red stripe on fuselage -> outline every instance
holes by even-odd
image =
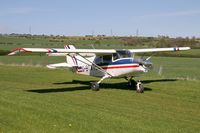
[[[125,68],[136,68],[140,66],[138,65],[130,65],[128,66],[111,66],[101,67],[104,69],[112,69]]]

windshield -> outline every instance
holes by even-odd
[[[132,56],[131,52],[127,50],[117,50],[117,55],[116,55],[114,56],[116,57],[112,59],[117,59],[117,57],[118,55],[118,58],[131,58]]]

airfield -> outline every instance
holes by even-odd
[[[44,66],[50,63],[64,62],[64,57],[51,57],[36,55],[32,56],[0,56],[0,132],[5,133],[14,133],[19,132],[23,133],[44,132],[52,133],[59,132],[107,132],[111,133],[120,132],[164,132],[168,133],[175,132],[200,132],[200,58],[182,57],[153,57],[152,60],[154,67],[152,71],[141,77],[135,79],[140,80],[144,83],[145,91],[143,94],[136,93],[135,90],[127,86],[127,81],[123,79],[109,79],[104,81],[101,85],[100,91],[95,92],[90,90],[90,82],[98,80],[97,78],[86,76],[77,75],[66,69],[62,69],[50,70]],[[198,55],[200,51],[195,49],[194,52],[189,51],[185,54]],[[12,48],[6,46],[5,49]]]

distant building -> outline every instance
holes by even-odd
[[[106,37],[106,35],[97,35],[97,37]]]
[[[85,37],[94,37],[94,35],[85,35]]]

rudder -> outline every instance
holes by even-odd
[[[78,64],[77,60],[75,56],[77,55],[73,54],[71,55],[67,55],[66,58],[66,62],[69,64],[73,66],[78,66]],[[67,49],[77,49],[73,46],[75,45],[65,45],[64,48]]]

